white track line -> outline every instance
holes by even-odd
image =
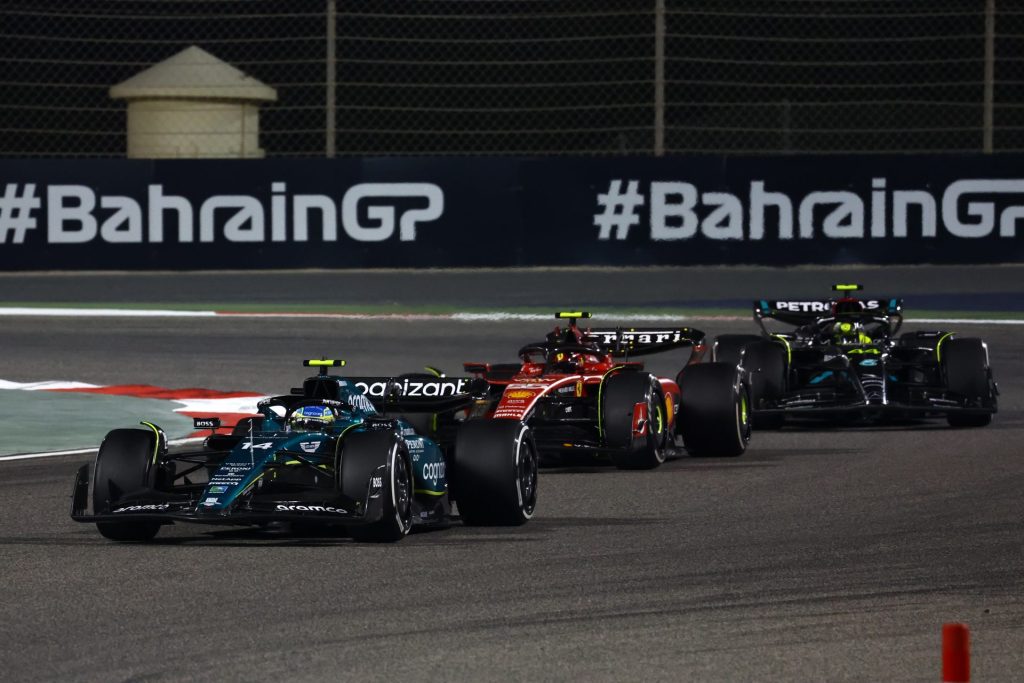
[[[339,313],[317,312],[240,312],[118,309],[0,307],[0,316],[108,317],[205,317],[260,318],[312,318],[354,320],[398,320],[405,321],[452,320],[464,322],[495,322],[515,320],[530,321],[546,321],[554,319],[552,314],[508,312],[403,313]],[[751,316],[684,314],[640,313],[620,314],[610,312],[601,316],[609,320],[623,321],[675,322],[693,320],[738,321],[748,320]],[[907,318],[906,323],[1009,325],[1024,325],[1024,312],[1021,318],[1015,319],[947,318]]]
[[[496,311],[492,312],[476,313],[464,312],[449,314],[448,319],[469,322],[497,322],[509,320],[536,321],[547,321],[556,320],[552,313],[521,313]],[[731,320],[747,320],[748,316],[710,315],[706,316],[661,314],[651,313],[640,313],[622,314],[611,312],[601,314],[601,318],[619,321],[644,321],[665,322],[700,319]]]
[[[916,318],[904,320],[908,323],[918,323],[959,324],[976,324],[999,325],[1024,325],[1024,319],[984,319],[962,318]]]
[[[60,390],[61,391],[73,391],[83,389],[100,389],[100,385],[74,381],[67,381],[57,380],[33,382],[22,383],[5,380],[0,379],[0,390],[48,391]]]
[[[92,448],[36,453],[20,454],[0,456],[0,461],[8,461],[37,458],[53,457],[94,453],[98,451],[98,448]]]
[[[0,316],[39,316],[62,317],[214,317],[218,315],[215,311],[159,310],[134,309],[82,308],[13,307],[0,307]]]

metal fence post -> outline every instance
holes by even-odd
[[[665,44],[666,23],[665,18],[665,0],[655,0],[654,88],[654,156],[664,156],[665,148]]]
[[[993,152],[994,98],[994,72],[995,50],[995,0],[986,0],[985,9],[985,46],[984,69],[984,95],[983,118],[983,152],[989,154]]]
[[[326,0],[326,86],[325,119],[325,156],[329,158],[335,157],[336,151],[336,124],[335,120],[336,96],[336,0]]]

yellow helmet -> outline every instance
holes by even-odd
[[[292,431],[300,432],[319,431],[327,430],[333,425],[335,418],[333,411],[327,406],[321,405],[309,405],[300,407],[293,412],[289,420],[289,426]]]
[[[871,337],[865,334],[863,326],[860,322],[852,321],[838,321],[833,328],[833,336],[834,342],[838,345],[860,345],[873,343]]]

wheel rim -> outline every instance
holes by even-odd
[[[538,475],[538,467],[536,455],[527,440],[523,438],[520,442],[517,470],[517,484],[521,509],[528,518],[532,514],[535,504]]]
[[[658,427],[656,431],[648,427],[650,450],[659,463],[664,461],[664,455],[663,451],[665,426],[664,421],[664,414],[662,410],[662,404],[657,393],[652,392],[648,397],[648,414],[650,418],[650,425]]]
[[[749,439],[750,435],[749,412],[748,404],[745,392],[741,389],[739,392],[738,399],[736,406],[737,426],[737,434],[741,448]]]
[[[649,405],[651,412],[655,417],[656,430],[654,433],[657,435],[659,443],[664,432],[665,425],[664,424],[664,415],[662,409],[662,405],[660,401],[654,400]]]
[[[395,459],[393,483],[395,513],[399,525],[405,530],[411,523],[411,490],[409,474],[405,459],[401,454],[397,454]]]

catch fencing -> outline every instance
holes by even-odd
[[[110,87],[194,44],[278,90],[278,100],[261,108],[261,144],[268,156],[505,155],[670,155],[688,153],[955,153],[1024,151],[1024,0],[373,0],[4,0],[0,14],[0,157],[120,157],[125,155],[125,106],[109,97]]]

